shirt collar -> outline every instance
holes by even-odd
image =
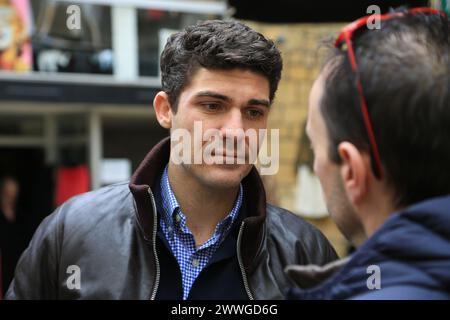
[[[189,232],[186,223],[186,216],[181,212],[179,204],[169,182],[168,173],[168,165],[166,165],[161,177],[160,183],[162,216],[168,226],[174,227],[175,223],[177,221],[185,233]],[[242,184],[240,184],[238,196],[233,207],[226,217],[218,223],[215,230],[215,234],[226,232],[235,220],[242,205],[243,199],[243,189]],[[176,217],[178,213],[179,218]]]

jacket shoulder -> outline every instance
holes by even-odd
[[[301,217],[288,210],[269,204],[267,204],[267,221],[270,226],[269,229],[273,231],[274,235],[278,235],[282,237],[287,234],[292,235],[298,237],[301,235],[302,239],[308,238],[317,238],[317,240],[325,240],[327,241],[325,237],[319,229]]]
[[[291,264],[310,264],[323,265],[337,259],[338,257],[334,249],[327,239],[319,229],[301,217],[285,209],[267,203],[267,229],[269,241],[273,241],[277,245],[282,245],[283,247],[290,246],[290,250],[294,253],[295,261],[292,261]]]
[[[117,214],[127,216],[134,213],[134,202],[127,182],[124,182],[103,187],[99,189],[76,196],[70,199],[60,206],[59,214],[63,216],[63,220],[67,223],[71,223],[79,221],[83,221],[91,223],[95,223],[95,221],[103,220],[107,216],[111,218],[114,216],[117,217]]]
[[[62,204],[52,214],[45,218],[36,231],[27,249],[18,262],[14,279],[6,296],[7,299],[37,299],[76,298],[81,291],[69,290],[65,287],[65,280],[68,276],[67,268],[75,265],[82,269],[86,278],[104,283],[108,282],[108,272],[98,272],[98,270],[109,270],[111,265],[118,267],[122,263],[127,264],[129,260],[127,256],[117,254],[117,250],[111,248],[127,248],[133,246],[134,222],[134,202],[127,183],[121,183],[106,187],[74,197]]]

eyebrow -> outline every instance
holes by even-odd
[[[232,99],[227,96],[211,91],[200,91],[194,96],[199,97],[210,97],[225,101],[226,102],[230,102],[231,100]]]
[[[248,105],[259,105],[264,106],[268,108],[270,107],[270,102],[268,100],[264,99],[251,99],[248,101]]]
[[[210,91],[200,91],[194,96],[197,97],[209,97],[218,99],[227,102],[231,102],[232,100],[231,98],[225,95],[216,92]],[[268,108],[270,107],[270,103],[268,100],[264,99],[251,99],[246,103],[249,105],[260,105],[264,106]]]

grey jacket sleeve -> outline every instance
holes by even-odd
[[[58,222],[59,218],[59,207],[55,212],[46,218],[40,225],[34,235],[29,245],[20,258],[16,268],[14,278],[5,297],[8,300],[31,299],[57,299],[58,266],[59,246],[59,238],[58,240],[59,228]]]

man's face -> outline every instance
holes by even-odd
[[[199,68],[192,77],[189,83],[182,91],[178,100],[177,111],[173,116],[171,133],[177,129],[186,129],[191,133],[192,141],[195,141],[194,130],[194,123],[201,123],[202,133],[201,142],[203,149],[213,141],[211,140],[203,141],[203,134],[211,128],[221,132],[224,149],[214,153],[214,160],[222,160],[223,164],[207,164],[203,162],[199,164],[181,164],[185,170],[189,171],[201,184],[215,188],[232,188],[238,186],[241,181],[249,172],[252,166],[247,159],[244,164],[237,164],[238,153],[236,147],[240,143],[245,143],[245,153],[247,158],[249,151],[249,140],[232,133],[238,130],[246,131],[250,129],[266,129],[270,103],[269,98],[269,82],[265,77],[253,72],[239,69],[225,70],[214,70]],[[235,149],[226,148],[227,139],[234,143]],[[226,164],[228,157],[228,162],[234,162],[234,164]],[[198,151],[193,148],[192,152]]]
[[[340,165],[334,163],[330,160],[328,151],[330,143],[326,126],[319,104],[324,90],[324,73],[323,71],[314,84],[310,93],[309,102],[309,109],[307,125],[307,133],[310,139],[314,153],[314,170],[320,181],[324,194],[329,213],[344,236],[351,241],[355,239],[361,232],[362,226],[354,209],[349,200],[343,184],[340,172]]]

